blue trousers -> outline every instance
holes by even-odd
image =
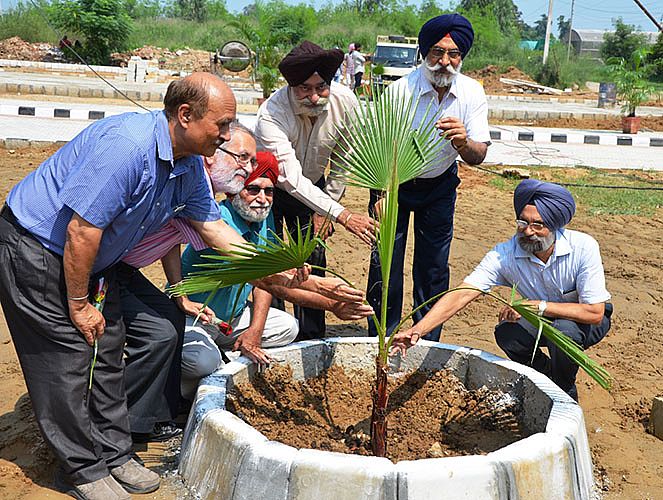
[[[542,335],[539,342],[540,346],[548,347],[549,355],[544,354],[539,347],[535,354],[533,362],[531,362],[536,338],[537,330],[532,324],[521,318],[518,322],[502,322],[495,327],[495,341],[511,360],[530,366],[547,376],[577,402],[578,397],[575,383],[578,367],[570,358],[550,342]],[[613,307],[611,303],[606,303],[604,317],[599,325],[582,324],[570,320],[560,319],[553,320],[552,325],[586,349],[602,340],[610,329]]]
[[[400,186],[399,193],[399,212],[387,301],[387,331],[390,336],[401,318],[403,297],[403,273],[405,252],[410,215],[414,212],[414,257],[412,265],[413,283],[413,303],[415,308],[433,296],[449,289],[449,271],[448,262],[450,247],[453,235],[453,221],[456,197],[456,189],[460,182],[457,173],[456,163],[440,176],[430,179],[415,179]],[[377,313],[380,309],[382,300],[382,283],[381,270],[377,250],[373,249],[371,256],[367,294],[368,301]],[[372,191],[369,206],[369,213],[374,217],[374,205],[381,196],[379,192]],[[439,340],[441,328],[439,326],[423,338],[430,340]],[[415,313],[413,320],[418,321],[431,309],[432,303]],[[369,317],[368,325],[369,335],[376,336],[377,331],[373,322]]]

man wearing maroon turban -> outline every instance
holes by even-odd
[[[290,51],[279,64],[279,68],[288,85],[275,92],[260,108],[257,115],[256,136],[259,147],[274,154],[278,161],[280,174],[274,199],[273,211],[278,232],[282,234],[284,222],[291,232],[299,224],[305,229],[311,221],[316,232],[320,230],[328,216],[367,243],[371,244],[375,224],[369,217],[350,211],[339,203],[346,187],[338,177],[324,175],[331,159],[342,161],[344,153],[337,143],[343,139],[339,128],[345,123],[346,117],[358,104],[357,97],[347,88],[331,80],[343,59],[343,53],[340,49],[326,50],[306,40]],[[323,338],[325,331],[324,312],[295,306],[295,312],[300,324],[300,339]],[[310,263],[325,266],[324,248],[319,247],[312,255]],[[330,223],[324,236],[331,235],[333,228]]]
[[[606,289],[603,265],[598,244],[590,235],[565,228],[575,212],[575,202],[570,192],[560,185],[528,179],[519,184],[514,193],[516,233],[511,239],[495,246],[457,289],[441,298],[423,319],[409,329],[395,335],[394,344],[398,350],[404,351],[434,327],[445,322],[473,300],[496,286],[515,287],[527,304],[551,321],[552,325],[585,349],[597,343],[604,338],[610,328],[613,306],[608,302],[612,295]],[[578,366],[551,342],[541,336],[539,346],[548,348],[548,355],[535,345],[539,330],[508,306],[499,313],[499,323],[495,329],[496,342],[512,360],[529,365],[547,376],[574,399],[579,399],[575,382]]]
[[[387,318],[388,332],[392,332],[401,319],[403,296],[403,270],[410,214],[414,212],[414,218],[413,307],[418,307],[430,298],[448,289],[449,281],[448,259],[453,233],[453,221],[457,187],[459,183],[457,164],[459,158],[470,164],[479,164],[484,160],[490,139],[487,117],[487,103],[483,89],[479,83],[461,73],[462,62],[470,50],[474,35],[470,21],[458,14],[448,14],[435,17],[424,24],[419,33],[419,48],[424,60],[420,67],[387,88],[404,100],[418,99],[413,125],[416,129],[427,114],[436,116],[436,126],[447,142],[434,162],[434,167],[419,177],[402,185],[399,190],[399,215],[389,289]],[[376,311],[380,309],[382,298],[382,276],[378,254],[374,251],[371,257],[367,298]],[[369,210],[372,215],[382,193],[372,191]],[[419,320],[432,306],[426,305],[415,313],[414,319]],[[426,338],[430,340],[439,340],[440,328],[434,328]],[[375,326],[370,320],[368,326],[370,336],[378,335]],[[442,140],[435,135],[434,140]]]

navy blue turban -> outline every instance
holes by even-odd
[[[569,223],[575,212],[576,206],[571,193],[565,188],[557,184],[545,182],[533,179],[526,179],[517,186],[514,192],[514,206],[516,217],[519,217],[526,205],[534,205],[539,213],[543,222],[549,229],[554,230],[560,229]]]
[[[303,41],[301,44],[295,47],[283,58],[278,67],[282,75],[290,86],[296,86],[304,82],[316,72],[327,84],[331,83],[333,77],[343,60],[345,54],[339,49],[325,50],[319,46],[309,41]]]
[[[431,47],[449,34],[460,51],[463,58],[467,55],[473,43],[474,35],[472,26],[468,19],[459,14],[446,14],[428,20],[422,27],[418,35],[419,47],[421,54],[425,59]]]

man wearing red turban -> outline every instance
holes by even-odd
[[[278,67],[288,84],[274,93],[260,108],[257,115],[256,134],[259,148],[273,153],[278,161],[280,173],[275,194],[273,211],[278,232],[282,234],[284,222],[291,232],[299,223],[304,230],[311,221],[315,231],[320,231],[327,217],[343,226],[367,244],[372,242],[375,222],[367,216],[352,212],[339,203],[345,191],[345,184],[333,175],[328,178],[324,174],[331,160],[342,161],[344,154],[338,142],[342,140],[342,133],[339,128],[343,126],[347,116],[358,104],[357,97],[347,88],[331,80],[343,59],[343,52],[338,49],[327,50],[305,40],[284,57]],[[325,320],[323,311],[295,307],[295,312],[300,324],[300,339],[323,338],[325,333]],[[310,263],[325,266],[324,248],[318,247],[311,258]],[[330,223],[323,237],[329,236],[333,229]]]

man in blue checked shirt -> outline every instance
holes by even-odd
[[[128,113],[107,118],[88,127],[13,188],[0,214],[0,301],[17,351],[40,430],[60,464],[55,484],[63,491],[78,499],[129,499],[129,493],[146,493],[158,489],[159,477],[130,458],[131,440],[125,395],[123,350],[125,334],[117,289],[116,264],[138,242],[177,214],[188,219],[208,245],[224,249],[245,241],[219,218],[219,212],[206,184],[201,156],[212,156],[220,145],[230,139],[229,124],[235,119],[236,105],[231,89],[217,77],[206,73],[196,73],[170,84],[164,100],[164,110],[145,113]],[[103,314],[89,302],[100,276],[109,284]],[[88,387],[95,338],[99,344],[91,391]]]

